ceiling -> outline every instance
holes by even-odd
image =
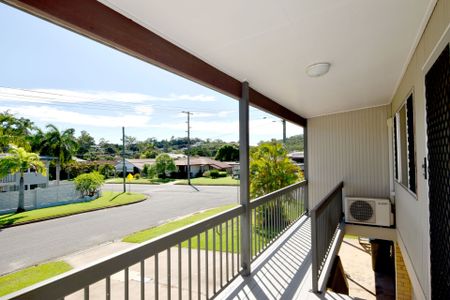
[[[167,0],[163,1],[149,0],[101,0],[101,2],[228,74],[241,81],[247,80],[253,88],[300,115],[309,118],[315,116],[376,106],[389,103],[434,6],[435,0],[282,0],[277,1],[259,0],[235,0],[221,1],[203,0],[181,1]],[[330,62],[332,66],[328,74],[317,78],[309,78],[304,71],[307,66],[317,62]]]

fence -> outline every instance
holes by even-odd
[[[52,186],[45,188],[38,188],[31,190],[24,190],[25,209],[28,210],[65,204],[83,201],[80,193],[76,190],[74,185],[70,183],[71,184],[64,184]],[[13,191],[11,192],[6,192],[0,193],[0,214],[15,212],[18,206],[19,191]]]
[[[112,299],[110,297],[126,299],[133,298],[148,299],[170,299],[174,297],[180,299],[208,299],[213,297],[241,272],[241,217],[245,210],[243,204],[217,215],[185,227],[96,262],[86,267],[71,271],[46,282],[41,283],[12,295],[12,299],[43,299],[80,298],[89,299],[90,297]],[[301,182],[254,200],[250,204],[252,219],[251,233],[253,259],[260,253],[288,227],[305,212],[305,192],[306,182]],[[91,288],[95,284],[95,289]]]

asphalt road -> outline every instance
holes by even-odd
[[[130,190],[150,195],[149,199],[140,203],[92,212],[31,224],[8,228],[0,230],[0,275],[25,267],[64,256],[73,253],[107,242],[119,239],[128,234],[163,223],[168,220],[206,209],[233,203],[237,203],[237,197],[238,191],[237,187],[226,187],[210,186],[198,187],[199,192],[188,186],[164,185],[132,185]],[[103,190],[114,190],[118,191],[122,190],[122,185],[106,185]]]

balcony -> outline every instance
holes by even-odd
[[[12,299],[96,299],[105,297],[107,299],[169,299],[174,298],[183,299],[236,298],[263,299],[267,298],[304,299],[307,295],[312,299],[320,296],[310,290],[320,291],[328,275],[329,267],[342,236],[342,184],[338,185],[317,207],[310,211],[310,217],[305,204],[307,181],[302,181],[251,201],[248,207],[248,220],[245,206],[241,205],[212,217],[101,260],[7,296]],[[331,299],[346,297],[329,292],[321,295]],[[245,265],[246,254],[251,258],[249,267]]]

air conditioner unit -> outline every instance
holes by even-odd
[[[389,199],[364,198],[356,197],[345,197],[345,221],[348,223],[353,223],[370,225],[381,226],[389,226],[393,225],[393,217],[391,213],[391,204]]]

